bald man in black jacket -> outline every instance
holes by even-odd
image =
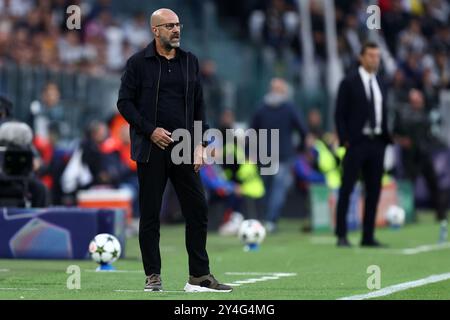
[[[176,142],[171,138],[173,130],[184,129],[192,135],[194,130],[194,121],[202,121],[202,132],[208,129],[205,118],[202,88],[200,83],[198,59],[191,53],[180,49],[180,41],[182,25],[174,11],[167,9],[160,9],[151,14],[151,28],[155,39],[143,50],[135,54],[129,59],[122,79],[117,106],[119,111],[130,124],[131,158],[137,162],[137,171],[139,183],[140,220],[139,227],[139,241],[146,277],[144,291],[161,291],[163,287],[161,276],[161,260],[159,244],[160,236],[160,210],[167,179],[171,180],[180,201],[182,212],[186,220],[186,247],[189,258],[189,279],[184,288],[188,292],[232,292],[232,287],[219,283],[210,272],[208,255],[206,248],[208,207],[199,174],[200,167],[203,163],[203,152],[204,144],[191,141],[194,158],[201,161],[177,164],[172,161],[172,151]]]

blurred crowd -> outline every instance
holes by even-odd
[[[110,72],[121,71],[128,57],[141,48],[147,45],[151,38],[151,34],[148,25],[148,19],[143,12],[138,12],[133,16],[120,20],[117,16],[113,16],[111,9],[111,0],[88,1],[46,0],[0,0],[0,65],[10,62],[14,62],[20,65],[29,65],[47,68],[55,70],[77,71],[95,75],[100,75]],[[69,5],[79,5],[81,9],[81,30],[67,30],[66,21],[69,16],[66,10]]]
[[[293,89],[286,80],[274,78],[256,111],[244,126],[256,129],[280,129],[280,170],[276,176],[260,176],[257,169],[258,165],[236,144],[216,146],[221,153],[244,160],[240,165],[209,165],[202,168],[201,173],[211,207],[220,202],[220,231],[225,234],[235,232],[234,228],[242,218],[241,213],[256,218],[255,202],[262,201],[266,212],[257,217],[265,221],[268,232],[275,230],[289,190],[294,183],[298,190],[307,193],[309,184],[324,184],[335,191],[340,186],[340,163],[345,151],[340,148],[335,134],[326,130],[321,112],[313,106],[296,106],[293,102]],[[151,41],[147,15],[138,12],[132,17],[119,19],[110,12],[111,0],[101,0],[92,2],[56,0],[0,0],[0,66],[11,62],[56,70],[65,70],[97,75],[121,71],[128,57]],[[416,145],[440,148],[446,147],[434,136],[439,124],[439,117],[436,113],[440,89],[450,89],[450,4],[444,0],[379,0],[382,13],[381,41],[387,57],[394,61],[394,69],[385,65],[382,71],[390,84],[389,104],[395,120],[391,125],[399,147],[406,156],[404,177],[415,179],[418,173],[429,170],[431,160],[424,164],[417,164]],[[48,82],[31,106],[28,122],[34,133],[33,143],[38,155],[34,168],[36,176],[45,184],[50,192],[50,203],[54,205],[75,205],[77,191],[95,187],[122,188],[129,190],[133,196],[133,212],[138,216],[136,164],[129,159],[130,144],[127,123],[119,114],[85,123],[83,136],[76,137],[79,128],[75,125],[62,102],[61,92],[57,83]],[[301,65],[300,22],[296,0],[249,1],[237,3],[229,1],[215,1],[220,11],[238,18],[242,37],[263,46],[269,63],[281,66],[279,70],[298,70]],[[366,2],[362,0],[335,0],[339,56],[346,71],[356,66],[358,54],[362,44],[368,36]],[[224,106],[221,80],[217,73],[214,61],[205,60],[201,67],[208,118],[213,126],[223,131],[242,125],[235,122],[233,106]],[[323,0],[313,0],[310,7],[316,61],[323,69],[327,59],[324,23]],[[82,31],[69,31],[65,26],[67,15],[65,10],[69,2],[82,6]],[[435,190],[438,183],[431,176],[428,189]],[[166,196],[163,210],[173,203]],[[168,213],[166,221],[172,220]]]
[[[381,28],[379,35],[387,50],[386,54],[395,62],[395,67],[385,71],[395,81],[402,81],[405,86],[421,88],[428,91],[450,87],[450,4],[445,0],[379,0],[378,4],[381,10]],[[262,44],[269,56],[268,60],[284,65],[283,70],[292,70],[291,66],[301,63],[301,35],[299,31],[302,27],[297,1],[285,0],[262,1],[241,19],[248,19],[247,33],[255,43]],[[362,43],[368,38],[369,30],[366,23],[368,18],[367,7],[374,1],[354,0],[335,1],[338,54],[346,72],[355,65],[355,58],[359,53]],[[327,48],[325,28],[324,0],[312,0],[310,7],[312,35],[316,63],[321,67],[323,84],[325,84],[325,64],[327,60]],[[241,5],[243,11],[247,10],[245,5]]]

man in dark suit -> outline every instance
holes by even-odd
[[[152,14],[150,23],[155,40],[144,49],[134,55],[128,60],[120,88],[117,106],[119,111],[130,124],[131,158],[137,162],[137,170],[139,185],[140,221],[139,226],[139,240],[146,279],[144,291],[162,291],[161,268],[161,260],[159,244],[160,236],[160,212],[163,194],[168,178],[172,182],[180,202],[182,211],[186,221],[186,247],[189,258],[189,279],[184,289],[188,292],[232,292],[232,287],[219,283],[210,272],[208,255],[206,249],[208,207],[199,174],[200,167],[203,163],[204,145],[199,143],[191,148],[194,152],[194,164],[188,163],[176,164],[172,159],[172,151],[176,143],[172,137],[172,132],[178,129],[186,129],[192,137],[194,129],[194,120],[202,121],[202,132],[208,129],[205,118],[202,90],[200,82],[198,59],[191,53],[180,49],[180,39],[182,26],[177,15],[170,9],[159,9]]]
[[[347,213],[349,205],[349,198],[361,172],[365,188],[365,200],[363,226],[362,246],[377,247],[383,246],[374,238],[376,212],[381,189],[381,181],[383,173],[384,154],[386,145],[391,142],[387,127],[386,91],[376,73],[380,64],[380,50],[375,43],[367,42],[363,47],[360,54],[360,65],[358,69],[344,78],[339,87],[335,116],[336,126],[340,144],[346,147],[346,153],[343,163],[343,177],[338,199],[336,233],[338,240],[337,245],[341,247],[351,247],[347,237]]]

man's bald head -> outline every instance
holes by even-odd
[[[179,22],[179,19],[176,13],[170,9],[165,8],[161,8],[152,13],[150,21],[152,27],[154,27],[161,24],[168,23],[175,23]]]
[[[155,39],[158,45],[164,48],[169,51],[180,46],[180,39],[181,27],[179,23],[179,19],[177,15],[173,10],[162,8],[155,11],[151,16],[150,22],[152,31]]]

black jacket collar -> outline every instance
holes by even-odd
[[[157,57],[155,56],[157,55],[156,48],[156,44],[154,39],[153,41],[149,43],[145,49],[145,53],[144,57],[147,58]],[[186,52],[180,48],[177,49],[179,57],[186,55]]]

